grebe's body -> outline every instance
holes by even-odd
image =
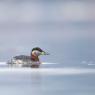
[[[38,68],[39,67],[41,63],[39,59],[39,56],[41,55],[45,55],[49,54],[43,51],[43,50],[38,47],[34,48],[33,48],[30,56],[22,55],[16,56],[12,58],[10,62],[8,62],[9,65],[14,66],[28,67],[33,67]]]

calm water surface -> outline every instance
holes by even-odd
[[[12,70],[12,71],[6,68],[5,68],[0,71],[0,93],[3,95],[18,95],[16,94],[23,95],[32,95],[30,94],[37,95],[94,95],[95,91],[95,81],[94,83],[95,75],[95,70],[90,68],[91,69],[79,68],[67,68],[69,69],[63,68],[55,68],[57,69],[51,68],[46,68],[36,69],[38,70],[28,68],[24,70],[25,69],[16,69],[16,68]]]

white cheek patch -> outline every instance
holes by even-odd
[[[35,50],[31,53],[38,56],[40,55],[40,52],[36,50]]]

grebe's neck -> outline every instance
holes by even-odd
[[[39,61],[39,57],[33,54],[31,56],[31,60],[34,61]]]

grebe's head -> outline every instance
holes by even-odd
[[[40,48],[38,47],[36,47],[32,49],[31,55],[37,56],[44,55],[48,55],[50,54],[44,51]]]

